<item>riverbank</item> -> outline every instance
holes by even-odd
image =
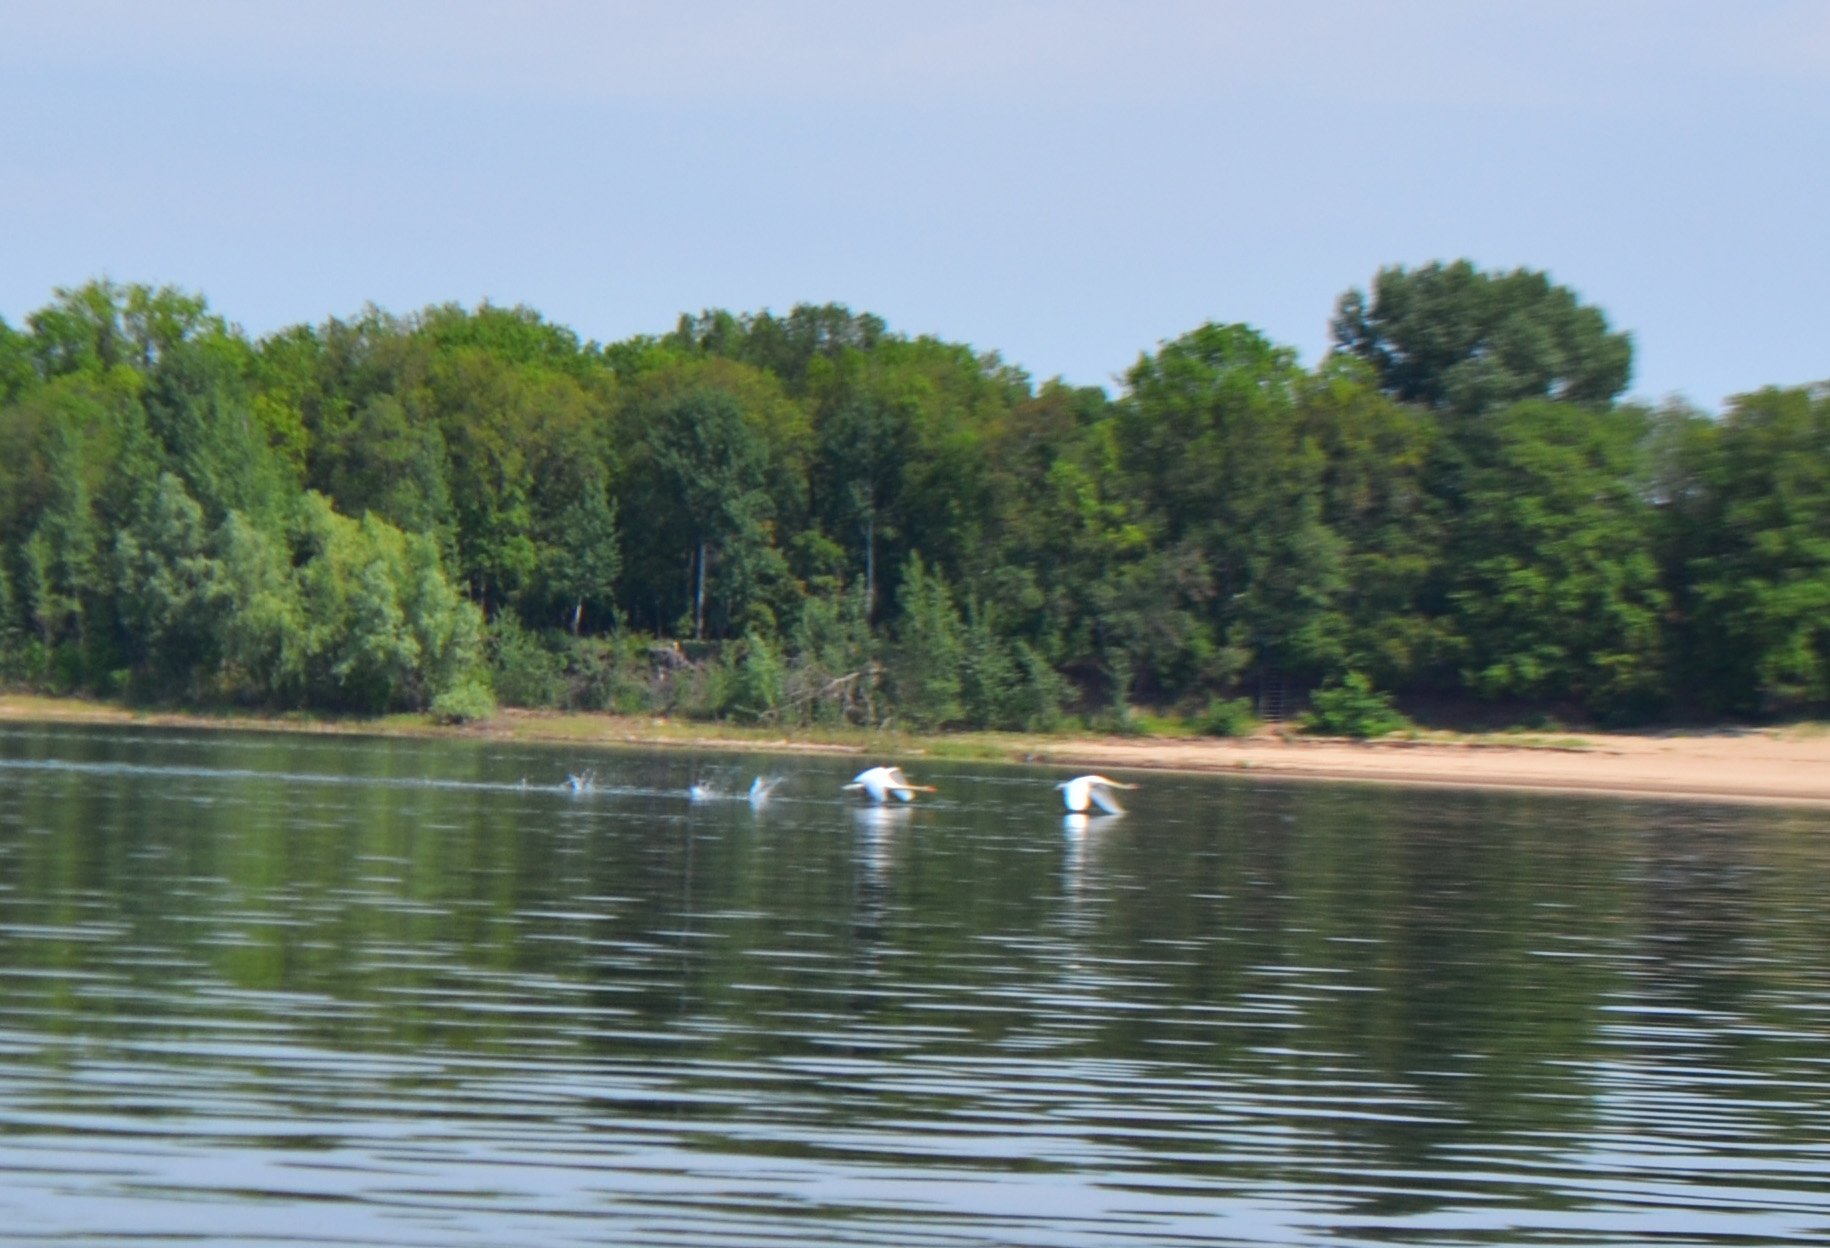
[[[925,757],[965,757],[1063,767],[1243,774],[1271,779],[1318,780],[1599,794],[1701,801],[1751,802],[1830,807],[1830,729],[1816,726],[1651,733],[1433,735],[1362,742],[1267,733],[1244,739],[966,734],[932,737],[841,731],[785,737],[769,730],[606,715],[505,711],[477,723],[441,726],[420,715],[357,719],[141,711],[100,702],[0,693],[0,722],[54,722],[507,740],[593,746],[676,746],[782,752],[830,752],[905,763]]]

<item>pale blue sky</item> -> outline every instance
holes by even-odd
[[[973,343],[1032,373],[1109,387],[1145,351],[1208,320],[1249,322],[1314,364],[1325,350],[1334,299],[1384,265],[1466,257],[1487,268],[1540,267],[1636,336],[1635,395],[1681,394],[1711,409],[1729,392],[1830,378],[1830,1],[1537,0],[1007,2],[630,4],[579,0],[275,0],[0,0],[0,315],[15,325],[63,287],[98,276],[194,289],[252,334],[358,312],[367,301],[403,313],[437,302],[525,304],[599,342],[669,329],[681,311],[775,309],[830,300],[882,315],[895,330]]]

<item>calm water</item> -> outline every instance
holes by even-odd
[[[1818,1244],[1830,1237],[1830,819],[1819,812],[1147,777],[1127,816],[1072,825],[1059,815],[1049,772],[931,764],[910,769],[944,790],[914,809],[871,818],[838,800],[855,761],[20,727],[0,728],[0,1239],[10,1245],[654,1245]],[[770,804],[688,800],[695,781],[741,792],[758,770],[787,776]],[[565,776],[589,767],[595,787],[573,794]]]

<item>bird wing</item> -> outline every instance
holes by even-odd
[[[1090,785],[1090,796],[1093,802],[1103,811],[1109,814],[1117,815],[1126,813],[1124,808],[1116,798],[1110,788],[1100,784]]]

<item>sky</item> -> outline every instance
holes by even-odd
[[[883,317],[892,330],[970,344],[1030,373],[1116,392],[1138,356],[1208,321],[1249,323],[1314,366],[1328,350],[1335,300],[1385,267],[1467,258],[1486,270],[1543,269],[1635,337],[1634,397],[1684,399],[1713,412],[1732,393],[1830,379],[1830,3],[1825,0],[1383,0],[937,0],[888,7],[845,0],[625,3],[614,0],[0,0],[0,317],[18,327],[59,289],[99,278],[193,290],[253,337],[378,306],[401,314],[439,303],[525,305],[599,343],[670,330],[682,312],[775,310],[831,301]]]

